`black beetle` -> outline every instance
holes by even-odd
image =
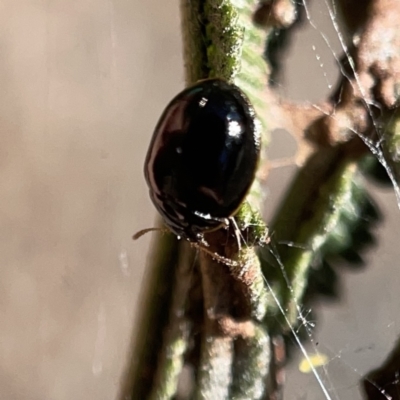
[[[167,106],[156,127],[150,144],[145,163],[145,176],[153,203],[172,232],[192,242],[200,241],[204,233],[218,228],[227,223],[227,219],[235,214],[246,195],[254,179],[259,159],[260,147],[260,128],[253,109],[248,99],[238,87],[220,79],[208,79],[197,83],[178,94]]]

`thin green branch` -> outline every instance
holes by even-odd
[[[233,358],[233,338],[220,336],[214,334],[209,331],[213,328],[208,328],[207,323],[203,337],[201,360],[198,372],[199,376],[196,384],[194,396],[194,400],[208,400],[212,399],[219,400],[229,400],[229,389],[231,382],[231,365]]]
[[[235,80],[240,70],[244,34],[248,37],[252,36],[253,44],[244,50],[243,54],[248,60],[247,65],[252,68],[253,79],[242,79],[247,74],[241,73],[242,81],[246,84],[245,90],[252,99],[261,98],[259,91],[262,87],[261,80],[266,70],[260,57],[263,50],[262,32],[256,33],[252,24],[250,8],[255,5],[253,1],[243,2],[244,7],[239,11],[231,1],[216,1],[184,0],[181,4],[186,79],[188,85],[205,78],[218,77],[231,81]],[[182,285],[186,287],[187,282],[173,281],[172,277],[183,273],[180,266],[176,269],[177,261],[166,264],[162,257],[156,259],[150,267],[153,276],[158,274],[164,278],[168,291],[161,300],[165,305],[163,317],[154,311],[155,299],[150,300],[156,289],[157,279],[150,281],[148,301],[154,305],[144,311],[145,316],[141,323],[143,329],[136,349],[140,360],[136,367],[134,387],[133,391],[135,398],[145,399],[151,391],[153,399],[171,399],[176,391],[178,375],[183,364],[189,330],[188,324],[181,324],[181,319],[176,317],[177,309],[190,301],[187,290],[182,290]],[[234,337],[221,339],[217,337],[203,342],[200,379],[199,394],[207,387],[205,376],[211,379],[218,379],[218,374],[210,373],[213,365],[219,365],[216,349],[228,349]],[[252,300],[254,306],[264,300],[261,292],[266,290],[262,284],[261,272],[258,265],[258,277],[254,284],[258,289]],[[180,259],[187,250],[185,244],[175,242],[171,250]],[[266,306],[257,306],[252,315],[264,316]],[[152,252],[160,254],[162,243],[154,245]],[[203,289],[204,294],[214,284],[210,282]],[[215,343],[212,353],[207,348]],[[259,107],[263,102],[257,99],[256,103]],[[210,321],[206,320],[205,327],[210,326]],[[155,316],[146,320],[147,314]],[[207,359],[207,354],[212,355],[212,359]],[[179,293],[178,299],[172,293]],[[143,332],[149,336],[143,338]],[[222,359],[226,359],[225,350]],[[184,310],[179,313],[185,315]],[[165,314],[170,315],[167,320]],[[157,346],[150,345],[157,342]],[[169,277],[165,276],[168,270]]]
[[[158,333],[163,336],[164,347],[159,355],[158,361],[157,372],[150,397],[151,400],[167,400],[173,397],[177,390],[179,377],[184,364],[184,356],[188,348],[193,323],[188,316],[188,308],[190,305],[188,301],[188,297],[192,284],[194,259],[193,258],[193,253],[188,243],[181,243],[178,264],[176,271],[174,290],[172,296],[172,300],[169,312],[169,321],[165,329]]]
[[[298,307],[306,289],[308,275],[312,266],[317,264],[328,254],[338,254],[351,242],[352,228],[362,216],[361,211],[365,197],[357,160],[345,153],[346,145],[340,145],[334,148],[327,148],[316,153],[298,173],[285,197],[272,225],[273,238],[276,245],[273,258],[267,256],[266,250],[262,250],[264,262],[264,272],[266,277],[272,285],[277,296],[280,300],[283,308],[287,310],[287,316],[291,325],[296,325],[299,311]],[[285,324],[283,319],[278,316],[279,325]],[[275,265],[278,259],[278,265],[271,269],[271,263]]]
[[[270,345],[270,340],[269,336],[263,327],[256,325],[254,328],[254,336],[247,338],[238,338],[235,344],[236,350],[236,357],[233,364],[233,369],[232,373],[233,377],[232,382],[233,382],[229,399],[241,400],[256,399],[261,399],[266,390],[266,385],[269,368],[271,354]]]
[[[146,279],[141,297],[144,306],[138,308],[142,310],[135,333],[136,337],[131,358],[131,363],[128,367],[119,398],[125,400],[135,394],[134,398],[146,399],[151,391],[158,366],[158,358],[162,348],[162,333],[168,321],[168,317],[172,299],[174,279],[174,271],[178,261],[178,240],[172,235],[163,235],[156,235],[152,247],[157,246],[157,250],[149,260]]]

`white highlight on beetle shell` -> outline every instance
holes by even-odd
[[[229,124],[228,128],[228,132],[229,136],[234,137],[239,137],[242,132],[242,128],[240,124],[236,121],[230,121]]]
[[[207,98],[203,97],[202,97],[199,103],[199,106],[202,107],[203,107],[207,104],[208,100]]]

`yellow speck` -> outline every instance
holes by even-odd
[[[323,366],[327,364],[329,360],[327,356],[324,354],[319,353],[317,354],[311,354],[309,355],[309,359],[303,358],[301,362],[299,364],[299,371],[306,374],[311,372],[313,368],[317,368]]]

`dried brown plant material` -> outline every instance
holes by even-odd
[[[301,165],[317,146],[331,146],[349,141],[356,135],[367,137],[376,134],[375,115],[383,109],[391,109],[397,105],[400,91],[400,30],[398,26],[400,19],[400,2],[393,0],[378,0],[373,2],[364,2],[365,6],[369,4],[368,10],[363,11],[365,26],[363,30],[354,34],[353,43],[355,47],[351,50],[345,49],[345,59],[348,64],[348,73],[343,77],[338,96],[330,104],[326,103],[310,106],[299,105],[275,100],[280,128],[287,129],[296,139],[299,150],[296,156],[296,164]],[[357,11],[357,6],[352,8]]]
[[[267,28],[272,27],[283,28],[287,28],[295,22],[296,16],[296,8],[294,4],[291,0],[277,0],[271,2],[265,3],[261,2],[260,6],[255,13],[253,19],[255,24],[261,27]]]
[[[400,3],[396,0],[379,0],[372,3],[370,7],[368,20],[365,28],[360,37],[356,59],[357,72],[359,76],[359,87],[365,92],[360,95],[367,100],[373,101],[378,100],[383,103],[386,107],[390,108],[396,105],[398,97],[400,77],[400,31],[399,27],[400,17]]]

